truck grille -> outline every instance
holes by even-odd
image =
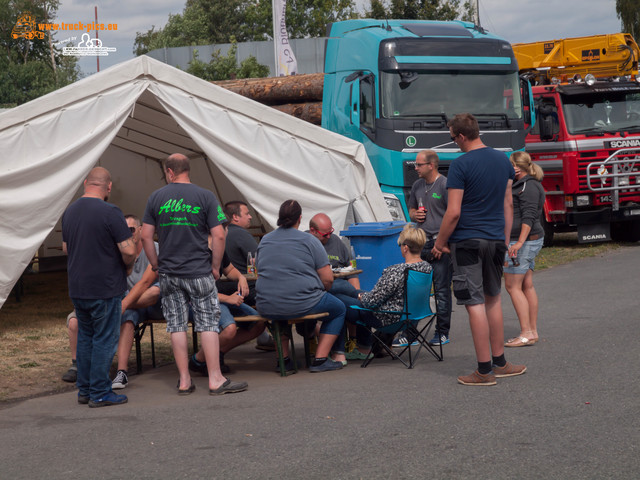
[[[619,167],[618,173],[629,173],[623,177],[619,177],[620,181],[624,181],[628,182],[628,188],[619,191],[619,195],[620,203],[632,201],[636,202],[640,201],[640,155],[620,155],[618,159],[628,158],[630,160]],[[594,192],[589,189],[587,178],[587,171],[588,165],[595,162],[604,161],[617,151],[617,149],[610,149],[596,152],[578,152],[578,177],[579,193],[584,194],[593,194]],[[599,176],[598,165],[592,165],[590,175],[592,179],[592,186],[597,187],[611,187],[612,183],[611,177],[607,178],[604,183],[594,184],[594,177]],[[611,190],[603,190],[596,193],[597,203],[611,203]],[[613,166],[608,163],[605,167],[608,174],[613,174]]]

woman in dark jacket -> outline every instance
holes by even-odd
[[[538,307],[538,298],[532,280],[536,257],[543,245],[544,231],[540,222],[545,196],[541,181],[543,177],[542,169],[531,161],[529,154],[520,151],[512,153],[510,160],[515,169],[516,179],[512,186],[514,216],[509,246],[504,271],[506,289],[510,296],[520,323],[520,333],[517,337],[509,339],[505,344],[506,347],[517,347],[533,345],[538,341],[537,323]]]

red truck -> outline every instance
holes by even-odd
[[[552,245],[554,232],[577,230],[579,243],[607,241],[640,241],[640,86],[638,72],[639,48],[631,35],[620,33],[513,45],[520,72],[532,81],[535,102],[536,124],[527,136],[525,149],[545,173],[543,184],[546,194],[543,223],[545,228],[545,245]]]

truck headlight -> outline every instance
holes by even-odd
[[[590,196],[588,195],[577,195],[576,198],[576,206],[580,207],[583,206],[589,206],[590,204]]]
[[[384,198],[391,216],[394,221],[406,221],[405,216],[402,207],[401,203],[395,195],[387,193],[383,193]]]

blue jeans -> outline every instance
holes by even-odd
[[[112,391],[109,373],[119,338],[120,320],[122,295],[108,299],[92,299],[92,300],[72,298],[76,313],[78,322],[77,351],[77,380],[78,394],[82,396],[89,396],[90,400],[97,401]]]
[[[436,241],[432,240],[426,243],[421,255],[422,259],[427,261],[432,265],[433,271],[433,284],[435,296],[437,313],[436,326],[435,331],[439,334],[449,335],[452,306],[452,295],[451,288],[452,284],[453,268],[451,257],[448,253],[443,253],[440,259],[437,259],[430,253]]]
[[[329,291],[329,293],[335,296],[344,295],[357,298],[359,291],[345,279],[339,278],[333,281],[332,287]]]
[[[320,334],[339,335],[334,346],[334,351],[344,351],[344,337],[339,334],[343,329],[346,311],[344,303],[337,298],[327,292],[325,292],[319,301],[310,309],[304,312],[285,316],[272,317],[267,315],[262,315],[268,318],[282,321],[310,314],[328,312],[329,316],[325,317],[321,320],[322,324],[320,330]],[[296,324],[296,330],[300,335],[304,335],[304,324]],[[313,332],[316,322],[307,322],[307,327],[308,331]],[[338,350],[336,347],[342,338],[342,349]]]

